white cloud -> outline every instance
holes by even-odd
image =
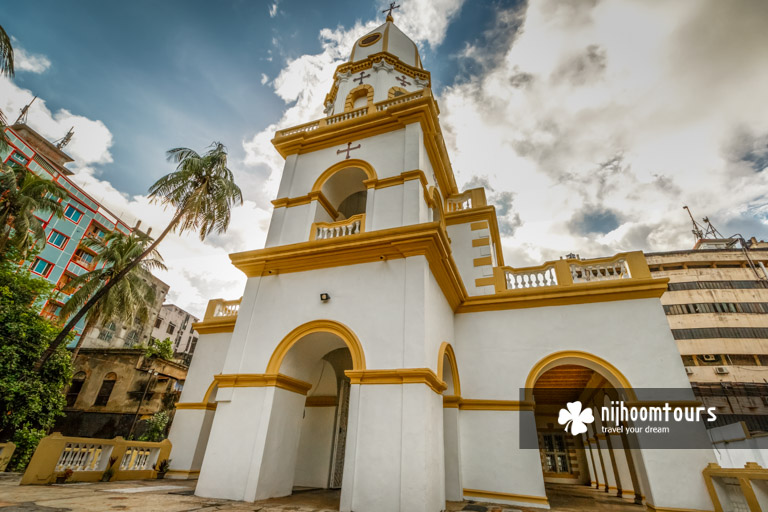
[[[20,72],[43,73],[51,66],[51,62],[46,55],[38,54],[33,54],[26,51],[23,47],[19,46],[16,39],[12,37],[14,48],[14,67],[16,72]]]
[[[274,18],[278,13],[278,10],[279,0],[277,0],[269,6],[269,13],[270,17]]]
[[[442,108],[441,123],[448,139],[453,166],[460,184],[485,175],[495,190],[515,192],[514,209],[523,224],[504,243],[511,265],[527,264],[575,251],[584,256],[597,256],[623,250],[687,248],[692,245],[687,217],[680,207],[687,203],[698,217],[709,215],[722,231],[765,211],[768,181],[755,167],[768,164],[768,104],[762,99],[768,86],[768,34],[759,21],[768,17],[768,3],[736,2],[727,7],[715,0],[675,4],[625,0],[606,0],[599,2],[566,2],[552,0],[531,3],[526,11],[502,11],[499,25],[523,21],[520,32],[510,32],[503,45],[489,56],[487,39],[463,50],[464,62],[482,71],[467,81],[445,89],[439,100]]]
[[[263,86],[265,84],[269,81],[269,77],[266,74],[262,73],[261,76],[260,82]]]

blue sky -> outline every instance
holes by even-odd
[[[169,170],[163,159],[165,150],[179,146],[202,148],[216,139],[225,143],[236,160],[244,157],[241,143],[279,118],[286,105],[268,84],[261,84],[262,73],[273,79],[289,59],[321,51],[318,35],[323,27],[350,26],[360,19],[384,19],[376,3],[355,1],[286,1],[279,3],[275,16],[270,16],[271,1],[140,1],[125,2],[33,0],[13,3],[13,17],[3,19],[4,28],[29,52],[46,55],[52,64],[44,74],[18,73],[15,82],[44,98],[51,110],[65,109],[105,123],[115,138],[111,150],[114,162],[98,166],[102,178],[127,194],[143,194],[154,179]],[[479,2],[455,16],[442,45],[434,49],[426,45],[423,57],[434,74],[435,90],[460,79],[458,60],[452,57],[491,26],[495,10],[513,2]]]
[[[698,220],[707,215],[722,233],[768,238],[768,65],[768,2],[745,0],[698,0],[694,2],[649,2],[645,0],[538,0],[534,2],[458,0],[401,0],[394,22],[419,45],[424,66],[432,73],[433,91],[441,109],[440,121],[459,188],[485,185],[489,201],[497,207],[506,263],[515,267],[536,265],[574,251],[584,257],[600,257],[630,250],[660,251],[692,247],[691,224],[682,206],[688,205]],[[163,152],[181,144],[201,151],[214,140],[222,140],[230,150],[230,165],[245,195],[245,204],[235,210],[228,233],[199,242],[194,235],[170,236],[160,247],[170,270],[159,276],[171,285],[170,300],[199,315],[211,297],[238,298],[245,278],[229,264],[228,253],[263,247],[284,162],[269,143],[277,129],[318,119],[336,67],[348,58],[353,41],[383,22],[384,0],[327,2],[289,0],[208,2],[179,0],[116,2],[89,0],[0,0],[0,23],[16,40],[18,71],[13,81],[0,77],[0,108],[12,119],[34,94],[40,97],[29,115],[29,125],[54,141],[75,124],[76,136],[66,149],[74,158],[75,181],[128,222],[138,218],[159,231],[171,215],[142,196],[152,182],[171,169]]]

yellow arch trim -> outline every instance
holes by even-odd
[[[211,402],[211,398],[213,394],[217,389],[218,388],[218,384],[216,380],[214,379],[209,386],[201,402],[202,403],[207,403]]]
[[[439,380],[444,382],[444,362],[446,355],[450,366],[450,369],[453,379],[454,388],[453,395],[461,397],[461,391],[458,367],[456,357],[452,346],[447,342],[443,342],[440,347],[438,355],[437,375]]]
[[[388,91],[388,99],[392,99],[395,98],[395,93],[397,92],[401,92],[404,94],[409,94],[409,91],[401,87],[397,86],[392,86]]]
[[[270,359],[265,373],[270,374],[277,374],[285,357],[292,346],[305,336],[317,332],[326,332],[334,334],[341,338],[350,351],[353,364],[353,370],[366,370],[364,352],[361,343],[355,334],[346,326],[338,322],[330,320],[314,320],[296,328],[287,335],[277,346]]]
[[[350,90],[345,100],[344,112],[348,112],[353,110],[355,101],[365,95],[368,107],[373,104],[374,90],[370,84],[362,84]]]
[[[536,363],[527,377],[525,387],[525,401],[533,401],[533,389],[538,378],[546,371],[556,366],[567,364],[572,364],[584,366],[597,372],[604,377],[615,387],[627,390],[628,398],[631,402],[637,400],[636,396],[629,381],[617,368],[607,361],[591,353],[580,351],[561,351],[550,354]]]
[[[324,184],[331,176],[340,171],[347,168],[354,167],[362,169],[367,176],[367,180],[378,180],[377,174],[372,165],[365,161],[360,159],[348,159],[337,163],[325,170],[316,181],[313,186],[312,192],[321,192]]]

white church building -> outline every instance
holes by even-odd
[[[339,66],[325,102],[327,117],[277,132],[272,144],[286,160],[265,247],[231,255],[231,262],[248,277],[245,290],[232,290],[232,300],[212,299],[203,321],[194,325],[200,336],[170,434],[173,447],[170,477],[197,479],[196,495],[250,501],[290,495],[295,488],[340,489],[340,510],[360,512],[440,512],[448,501],[472,500],[547,509],[546,483],[586,485],[645,504],[649,510],[713,510],[701,471],[715,459],[713,451],[644,449],[644,439],[621,434],[601,434],[599,417],[584,435],[573,436],[558,423],[558,410],[577,399],[593,408],[618,395],[635,404],[643,404],[642,388],[690,388],[660,302],[667,280],[652,278],[641,251],[592,260],[562,259],[527,268],[505,266],[495,210],[481,188],[459,192],[443,138],[429,72],[423,69],[417,46],[388,17],[386,22],[356,42],[348,62]],[[521,446],[521,427],[537,431],[539,449]]]

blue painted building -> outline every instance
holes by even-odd
[[[68,192],[69,198],[63,202],[64,214],[60,219],[49,213],[35,215],[42,221],[46,236],[45,247],[29,263],[31,272],[44,278],[60,289],[71,279],[95,268],[95,253],[80,244],[85,237],[103,237],[106,233],[117,230],[127,235],[134,229],[96,201],[70,179],[74,173],[64,166],[73,159],[26,124],[16,124],[5,130],[10,147],[0,150],[0,158],[5,163],[15,162],[42,178],[52,180]],[[67,297],[65,293],[59,293],[56,300],[50,300],[42,305],[41,315],[55,319]],[[84,328],[84,320],[75,328],[78,337]]]

